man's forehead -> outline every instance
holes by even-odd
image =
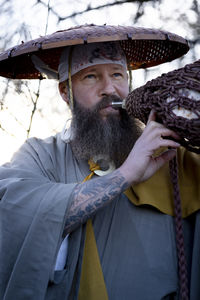
[[[123,66],[118,64],[97,64],[99,65],[95,65],[87,67],[79,71],[78,73],[82,73],[95,72],[106,70],[119,70],[124,71],[128,70]]]

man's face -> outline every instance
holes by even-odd
[[[134,120],[129,117],[126,111],[121,108],[119,109],[113,109],[110,105],[112,101],[119,101],[128,95],[128,83],[126,71],[124,68],[119,65],[108,64],[106,65],[98,65],[82,70],[72,77],[73,94],[74,98],[74,104],[72,112],[72,124],[71,124],[74,135],[71,145],[75,156],[79,159],[89,159],[98,155],[106,157],[110,160],[113,160],[117,166],[121,165],[129,153],[132,148],[134,143],[138,136],[139,132]]]
[[[72,84],[73,94],[76,101],[79,104],[84,108],[91,110],[101,102],[102,98],[109,96],[116,96],[122,99],[126,97],[129,91],[127,73],[125,68],[120,65],[116,64],[104,64],[100,65],[95,65],[82,70],[75,74],[72,78]],[[100,109],[99,113],[102,117],[102,119],[106,119],[108,115],[115,115],[119,114],[119,111],[112,108],[110,104],[105,105]]]
[[[139,134],[139,130],[134,120],[129,117],[126,111],[121,108],[119,109],[114,109],[110,106],[112,101],[119,101],[127,97],[129,90],[127,72],[125,68],[118,64],[102,64],[100,65],[95,65],[84,69],[72,76],[72,86],[74,101],[74,105],[72,109],[72,124],[73,138],[71,142],[72,149],[76,158],[79,159],[85,159],[87,160],[95,156],[102,155],[108,159],[114,161],[117,166],[121,165],[131,150]],[[60,88],[61,94],[67,95],[65,85],[61,83]],[[62,99],[66,101],[66,97]]]

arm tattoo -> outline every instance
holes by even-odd
[[[129,186],[125,179],[121,174],[118,169],[110,174],[105,176],[100,177],[77,185],[73,192],[71,196],[73,199],[68,211],[67,219],[64,232],[68,233],[72,231],[81,224],[83,223],[97,212],[101,208],[112,201],[113,199],[125,190]]]

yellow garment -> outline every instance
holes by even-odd
[[[94,233],[91,220],[88,220],[86,227],[86,234],[84,250],[83,257],[81,273],[80,285],[78,297],[78,300],[108,300],[108,297],[105,283],[102,270],[98,252]]]
[[[91,179],[91,178],[94,174],[95,169],[96,170],[100,170],[100,168],[98,164],[94,163],[94,161],[93,160],[89,160],[88,162],[91,173],[82,181],[85,182]]]
[[[88,220],[86,226],[86,232],[85,243],[84,247],[82,264],[78,300],[108,300],[108,297],[105,283],[102,270],[97,247],[95,237],[91,220]],[[87,163],[89,163],[91,173],[82,181],[84,182],[91,179],[94,174],[94,171],[101,168],[91,160]]]
[[[151,178],[146,181],[128,189],[125,193],[131,202],[138,206],[146,204],[154,207],[164,213],[172,216],[174,215],[173,194],[173,190],[171,181],[170,177],[168,164],[165,164],[161,169],[154,174]],[[181,200],[182,208],[182,215],[184,218],[188,216],[196,211],[200,209],[200,156],[194,153],[186,151],[183,147],[178,150],[178,162],[179,184]]]

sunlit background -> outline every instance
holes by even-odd
[[[122,0],[118,1],[104,0],[93,1],[85,0],[67,0],[63,1],[59,0],[6,0],[0,0],[0,23],[1,27],[0,36],[0,52],[22,42],[55,32],[55,31],[86,23],[121,25],[130,25],[155,28],[170,31],[190,40],[191,50],[184,58],[175,60],[173,63],[166,63],[159,67],[150,68],[148,71],[141,70],[133,72],[133,82],[134,88],[144,84],[146,81],[156,77],[162,73],[175,69],[199,59],[200,47],[200,5],[198,1],[194,0],[162,0],[128,1]],[[0,77],[0,139],[1,143],[0,152],[0,164],[9,161],[13,154],[27,138],[34,136],[40,138],[44,138],[61,130],[70,116],[69,110],[61,99],[58,93],[57,83],[53,80],[44,80],[39,82],[38,80],[28,81],[10,80]]]

